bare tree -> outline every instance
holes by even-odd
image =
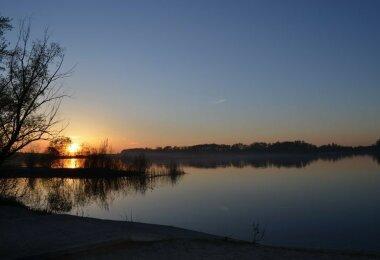
[[[7,48],[8,44],[4,37],[4,33],[12,28],[10,23],[10,19],[9,18],[0,16],[0,70],[4,69],[3,68],[1,65],[2,60],[3,58],[7,53]]]
[[[68,148],[72,142],[71,138],[63,136],[59,136],[51,139],[49,145],[47,148],[47,153],[51,155],[57,156],[61,156],[67,154],[68,152]]]
[[[22,22],[20,28],[17,41],[14,48],[8,51],[4,58],[4,69],[0,75],[0,164],[6,159],[29,144],[38,140],[46,140],[57,134],[60,130],[57,125],[59,121],[56,118],[62,99],[66,97],[59,82],[63,78],[71,73],[61,71],[64,58],[64,53],[59,44],[50,41],[46,30],[42,39],[34,40],[30,40],[30,22]]]

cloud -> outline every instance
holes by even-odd
[[[216,100],[211,103],[215,104],[220,104],[226,102],[227,100],[223,98]]]

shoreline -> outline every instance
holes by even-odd
[[[120,177],[133,178],[153,178],[158,177],[171,176],[170,174],[156,173],[138,173],[121,170],[108,169],[98,168],[93,169],[89,168],[44,168],[8,168],[0,169],[5,172],[0,173],[0,179],[3,178],[116,178]],[[185,174],[184,172],[180,172],[175,174],[177,176]]]
[[[121,258],[130,257],[140,259],[163,259],[172,258],[193,259],[202,258],[206,254],[213,259],[230,259],[235,258],[248,259],[252,258],[259,259],[281,259],[285,258],[302,259],[365,259],[380,258],[380,253],[295,248],[259,245],[255,246],[248,242],[225,238],[209,234],[170,226],[140,223],[136,222],[105,220],[61,214],[43,214],[18,206],[0,206],[0,227],[2,231],[0,235],[0,257],[7,259],[26,257],[59,258],[67,258],[71,259],[104,257]]]
[[[150,152],[145,154],[149,161],[159,166],[168,165],[173,159],[182,167],[209,168],[227,167],[231,166],[234,167],[251,166],[257,168],[268,167],[287,168],[291,167],[302,168],[320,160],[333,162],[347,158],[360,157],[367,157],[380,164],[380,155],[375,153],[371,154],[362,153],[358,154],[316,154],[306,153],[302,154],[298,153],[291,154],[287,153],[268,154],[264,153],[201,153],[162,153]],[[149,172],[149,168],[146,173],[140,173],[126,169],[108,168],[86,168],[82,167],[74,168],[48,167],[41,166],[33,167],[27,167],[21,163],[15,161],[13,165],[9,163],[0,168],[0,178],[47,178],[51,177],[64,178],[112,178],[117,177],[140,178],[150,178],[164,176],[179,176],[186,173],[180,170],[174,174],[163,172]],[[59,157],[54,160],[77,159],[82,160],[84,157],[75,156],[69,157]]]

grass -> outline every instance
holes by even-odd
[[[108,140],[103,141],[99,147],[91,149],[84,159],[84,168],[91,169],[102,169],[122,171],[128,172],[134,175],[139,175],[143,176],[147,174],[151,165],[145,154],[140,154],[133,157],[129,161],[123,160],[123,158],[119,156],[111,155],[111,149],[108,143]]]
[[[184,172],[180,166],[177,161],[172,160],[166,167],[167,173],[170,176],[174,176],[179,175],[184,173]]]
[[[261,228],[260,223],[258,222],[253,222],[252,225],[252,241],[251,241],[253,245],[257,245],[264,239],[265,235],[265,228]]]

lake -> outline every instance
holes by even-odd
[[[380,251],[380,162],[369,155],[329,159],[297,160],[285,163],[280,160],[260,162],[243,160],[223,162],[218,160],[208,164],[203,160],[198,163],[194,160],[183,163],[183,169],[187,174],[175,177],[162,177],[132,180],[127,178],[107,179],[84,179],[36,178],[0,179],[3,187],[12,187],[13,192],[23,195],[22,200],[27,204],[37,208],[49,208],[57,212],[105,219],[133,221],[176,226],[223,236],[246,240],[251,240],[252,222],[258,223],[266,230],[263,243],[272,245],[319,248]],[[71,161],[69,165],[77,165]]]

